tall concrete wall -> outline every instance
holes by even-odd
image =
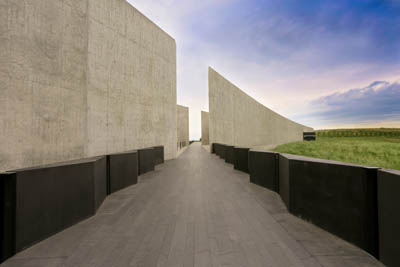
[[[201,136],[202,145],[209,145],[209,113],[204,111],[201,111],[201,122],[202,138]]]
[[[88,140],[88,155],[96,155],[152,146],[165,145],[165,159],[175,158],[176,152],[176,47],[174,40],[124,0],[89,0],[89,11],[88,76],[88,118],[87,122]]]
[[[303,140],[303,131],[310,131],[313,129],[294,122],[276,113],[262,105],[235,86],[214,70],[209,67],[209,133],[210,143],[221,143],[238,146],[243,146],[253,148],[271,148],[285,143]]]
[[[184,142],[186,146],[189,144],[189,109],[190,108],[178,105],[176,106],[177,120],[177,145],[178,149],[181,142]]]
[[[3,0],[0,5],[0,170],[29,166],[81,157],[85,155],[86,137],[86,121],[87,47],[88,40],[87,23],[87,3],[83,1],[39,0],[41,1]]]
[[[174,40],[130,5],[124,0],[40,0],[34,1],[12,0],[2,0],[0,4],[0,171],[54,162],[155,145],[164,145],[166,159],[176,157],[176,48]]]

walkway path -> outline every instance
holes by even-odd
[[[289,214],[277,194],[250,183],[248,175],[235,170],[215,155],[207,153],[198,143],[193,143],[178,159],[169,161],[158,167],[156,171],[142,176],[138,184],[112,195],[106,199],[97,215],[54,236],[17,255],[5,263],[4,266],[169,266],[286,266],[381,266],[376,260],[357,248]]]

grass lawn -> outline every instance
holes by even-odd
[[[312,141],[296,142],[282,145],[275,148],[274,151],[284,153],[307,156],[317,158],[353,163],[363,165],[400,170],[400,137],[394,136],[349,137],[322,137],[317,135],[317,141]]]

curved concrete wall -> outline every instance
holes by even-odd
[[[184,143],[183,147],[189,145],[189,109],[190,108],[178,105],[176,106],[177,120],[177,147],[179,148],[180,143]]]
[[[209,113],[204,111],[201,111],[201,119],[202,139],[202,145],[209,145]]]
[[[42,0],[38,1],[8,0],[0,3],[0,171],[123,151],[159,145],[164,145],[166,159],[176,157],[176,45],[173,39],[124,0]]]
[[[303,140],[303,131],[312,131],[312,128],[296,123],[278,114],[264,106],[246,94],[211,68],[209,68],[209,138],[210,143],[221,143],[231,145],[253,148],[271,148],[281,144]]]

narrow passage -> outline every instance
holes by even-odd
[[[257,266],[261,267],[272,266],[288,267],[293,266],[382,266],[379,262],[363,251],[310,224],[290,215],[277,194],[273,192],[249,183],[248,175],[235,170],[215,155],[209,153],[198,143],[193,143],[177,159],[167,161],[153,172],[140,177],[139,183],[108,197],[96,215],[22,252],[5,262],[3,266],[143,266]]]

